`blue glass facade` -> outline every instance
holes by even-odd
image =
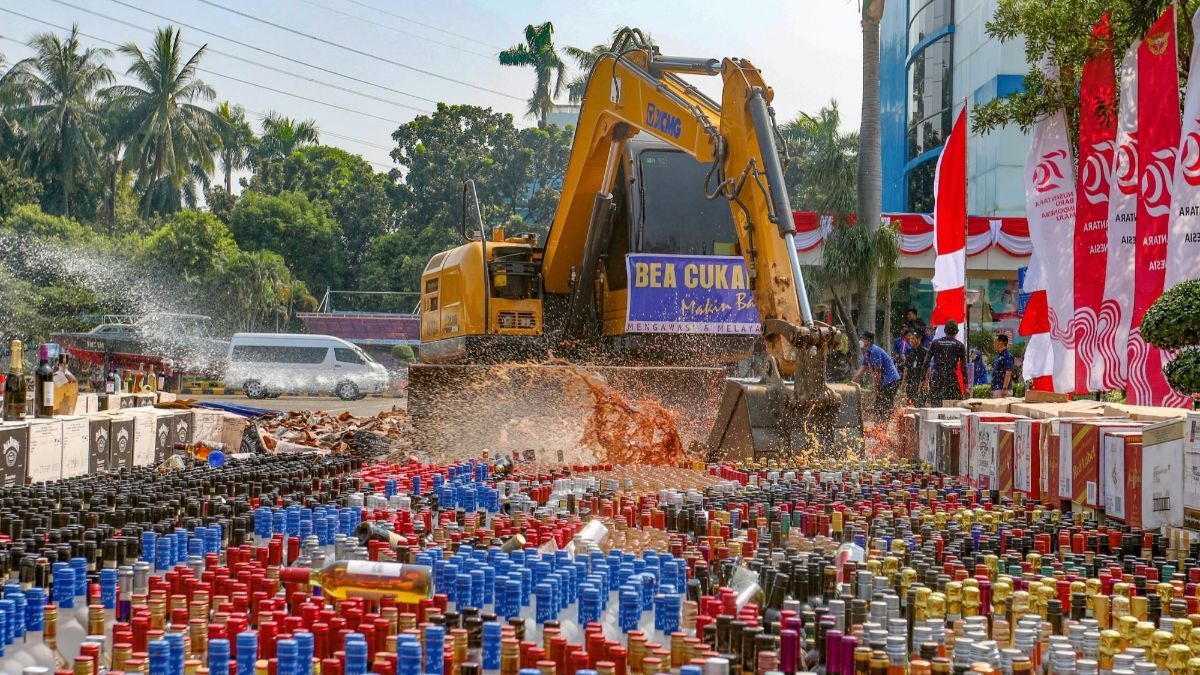
[[[883,211],[927,212],[932,210],[932,185],[937,156],[952,125],[954,98],[952,90],[953,41],[954,33],[953,0],[893,0],[886,3],[881,26],[881,146],[884,178]]]

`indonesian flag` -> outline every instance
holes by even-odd
[[[967,143],[966,110],[965,105],[957,118],[938,161],[935,174],[934,247],[936,255],[932,283],[935,293],[935,304],[930,321],[936,328],[937,335],[942,335],[944,323],[950,319],[962,324],[965,320],[965,305],[967,161]],[[963,343],[966,339],[965,330],[960,330],[957,337]]]
[[[1074,169],[1065,113],[1060,111],[1039,121],[1035,127],[1025,162],[1026,210],[1033,247],[1041,264],[1041,280],[1045,288],[1048,311],[1055,392],[1068,393],[1075,390],[1075,355],[1071,324],[1073,316],[1074,274],[1073,268],[1075,215],[1076,210]],[[1046,58],[1041,68],[1047,79],[1057,80],[1057,70]]]
[[[1018,329],[1019,334],[1028,338],[1022,366],[1023,379],[1032,380],[1032,389],[1040,391],[1053,391],[1053,356],[1050,341],[1050,324],[1046,293],[1042,277],[1041,263],[1038,259],[1038,252],[1035,247],[1031,254],[1026,274],[1023,281],[1022,291],[1031,294]]]
[[[1097,311],[1095,336],[1089,373],[1089,388],[1094,391],[1124,389],[1127,373],[1127,351],[1134,280],[1134,247],[1138,194],[1138,156],[1137,109],[1138,93],[1137,66],[1140,41],[1136,41],[1126,52],[1119,71],[1120,103],[1117,125],[1116,145],[1109,189],[1106,255],[1102,300]]]
[[[1184,104],[1181,139],[1172,195],[1171,221],[1167,242],[1167,257],[1164,290],[1184,281],[1200,278],[1200,82],[1189,78]],[[1196,43],[1191,56],[1189,73],[1200,73],[1200,43]],[[1200,10],[1192,18],[1193,35],[1200,35]]]
[[[1138,115],[1139,195],[1135,236],[1133,301],[1129,342],[1127,398],[1132,405],[1171,405],[1172,392],[1162,373],[1163,360],[1160,350],[1151,347],[1140,335],[1140,323],[1145,313],[1162,292],[1165,279],[1168,233],[1172,199],[1171,193],[1180,138],[1178,71],[1174,6],[1170,4],[1148,32],[1138,50]]]
[[[1076,348],[1075,393],[1085,393],[1101,389],[1091,384],[1090,366],[1100,360],[1096,354],[1097,319],[1104,296],[1109,206],[1113,160],[1116,143],[1116,116],[1110,112],[1115,102],[1116,87],[1109,19],[1107,13],[1093,30],[1093,43],[1098,51],[1084,64],[1080,95],[1081,106],[1077,194],[1074,249],[1074,336]]]

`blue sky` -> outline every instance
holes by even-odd
[[[391,134],[399,124],[435,107],[431,100],[480,105],[512,113],[521,127],[534,124],[522,114],[533,79],[532,70],[499,66],[495,54],[522,39],[525,24],[553,21],[556,45],[587,47],[607,41],[616,25],[636,25],[650,32],[666,54],[693,56],[748,58],[760,67],[776,93],[775,108],[781,119],[791,119],[799,110],[812,111],[836,97],[846,128],[857,128],[861,98],[861,40],[856,0],[745,0],[739,4],[710,0],[633,2],[625,0],[441,0],[434,2],[375,0],[0,0],[0,50],[10,64],[30,54],[24,44],[34,32],[58,31],[42,22],[66,26],[77,22],[89,45],[111,47],[106,41],[147,45],[154,29],[171,22],[143,13],[139,8],[207,32],[182,27],[184,41],[209,45],[200,76],[217,90],[219,100],[227,99],[246,107],[254,124],[269,110],[317,122],[323,142],[363,155],[380,171],[390,167]],[[127,61],[117,54],[109,63],[116,73],[123,73]],[[696,83],[715,95],[714,78],[700,78]],[[290,28],[292,32],[256,21],[251,16]],[[290,62],[282,56],[319,66],[320,70]]]

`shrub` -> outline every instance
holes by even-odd
[[[1147,311],[1141,323],[1141,334],[1151,344],[1159,349],[1177,351],[1175,358],[1164,366],[1163,373],[1171,387],[1184,394],[1200,394],[1200,280],[1190,280],[1176,285],[1164,292]]]

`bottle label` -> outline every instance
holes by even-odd
[[[400,578],[403,565],[396,563],[392,563],[369,561],[348,561],[346,568],[347,573],[352,574],[359,574],[378,577],[389,577]]]
[[[54,383],[50,381],[44,383],[43,390],[43,395],[42,406],[54,406]]]

